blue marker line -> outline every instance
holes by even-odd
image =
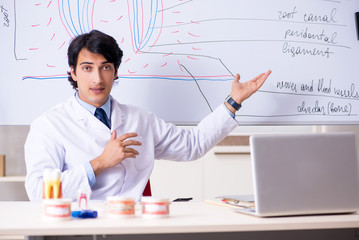
[[[75,35],[73,31],[72,31],[71,27],[70,27],[66,17],[64,9],[65,9],[64,6],[64,0],[62,0],[62,10],[64,18],[64,19],[69,29],[73,35],[74,37]]]
[[[69,78],[66,76],[62,76],[64,77],[23,77],[22,81],[23,80],[27,80],[29,79],[38,80],[45,80],[60,79],[65,79]]]
[[[79,34],[77,31],[73,21],[72,15],[71,11],[70,4],[69,0],[68,0],[68,4],[69,8],[68,7],[69,13],[69,15],[72,25],[73,26],[76,33],[76,36],[80,35]]]
[[[133,5],[134,13],[134,39],[136,50],[140,49],[139,48],[138,44],[139,42],[139,32],[138,32],[139,30],[138,21],[139,23],[138,18],[138,2],[137,0],[133,1],[134,5],[136,1],[136,5],[137,6]]]
[[[119,79],[136,79],[141,80],[145,79],[152,80],[165,80],[184,81],[186,82],[191,81],[195,81],[193,78],[187,79],[171,77],[160,77],[162,76],[156,77],[144,77],[126,76],[119,76]],[[23,80],[31,80],[29,79],[36,80],[52,80],[61,79],[65,79],[69,78],[67,76],[51,77],[33,77],[29,76],[31,77],[23,77],[22,81]],[[205,81],[218,82],[231,81],[234,79],[230,78],[217,79],[205,78],[196,78],[196,81]]]
[[[151,16],[148,26],[145,36],[145,40],[146,40],[145,44],[141,47],[141,51],[143,47],[147,45],[147,43],[149,40],[153,32],[153,28],[151,26],[151,25],[153,18],[153,1],[151,0],[151,7],[150,12],[151,10]],[[149,38],[148,35],[148,34],[150,30],[151,28],[152,30],[150,35]],[[156,13],[155,15],[155,20],[156,18]],[[147,40],[147,36],[148,38],[148,39]]]
[[[135,18],[136,18],[134,0],[132,2],[133,14],[134,18],[133,16],[133,24],[132,22],[133,26],[133,31],[134,37],[133,42],[134,40],[135,48],[137,49],[136,35],[135,31],[136,33],[135,26],[135,21],[136,23]]]
[[[155,6],[156,8],[154,12],[153,9],[153,1],[151,0],[151,16],[148,29],[147,28],[147,32],[145,38],[146,39],[147,39],[143,46],[141,48],[142,51],[142,48],[146,46],[148,42],[151,38],[154,30],[154,26],[156,22],[157,17],[158,5],[158,0],[156,0],[156,4]],[[154,20],[152,23],[153,16],[154,14]],[[148,37],[148,33],[150,30],[150,34]]]
[[[89,19],[89,8],[90,0],[87,0],[86,14],[87,22],[87,31],[90,32],[91,30]]]
[[[82,20],[83,28],[84,32],[88,32],[88,28],[87,30],[86,27],[84,17],[86,8],[85,5],[86,1],[83,1],[82,14]]]
[[[195,81],[193,78],[185,79],[181,78],[169,77],[164,77],[158,76],[160,77],[141,77],[129,76],[131,77],[124,76],[120,76],[117,78],[122,79],[142,79],[157,80],[161,80],[159,79],[165,80],[187,81]],[[204,81],[218,82],[229,81],[233,81],[233,79],[231,78],[216,79],[204,78],[196,78],[196,81]]]
[[[133,29],[134,39],[133,39],[136,50],[141,50],[147,45],[153,34],[156,21],[157,17],[158,5],[158,0],[156,0],[154,5],[153,0],[151,0],[150,17],[150,18],[144,39],[140,40],[141,30],[139,23],[140,25],[139,14],[138,0],[133,0],[132,2],[134,19],[133,17]]]
[[[79,0],[77,0],[77,7],[78,11],[76,12],[78,12],[78,16],[76,17],[78,17],[78,21],[80,29],[81,34],[83,34],[81,23],[80,14],[80,9]]]

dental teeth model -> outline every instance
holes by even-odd
[[[46,199],[57,199],[62,198],[62,194],[61,177],[61,171],[58,169],[51,170],[47,168],[44,172],[43,177],[43,198]]]

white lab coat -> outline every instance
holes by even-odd
[[[133,197],[139,200],[152,171],[154,164],[154,159],[166,159],[178,161],[187,161],[196,159],[202,156],[211,148],[226,136],[237,126],[237,122],[229,115],[223,104],[199,123],[197,127],[186,130],[165,122],[151,113],[133,106],[121,104],[111,97],[112,104],[111,117],[112,129],[117,130],[117,136],[134,131],[139,135],[138,140],[142,142],[142,146],[136,146],[140,154],[136,159],[126,159],[116,166],[103,172],[96,177],[96,183],[90,187],[84,165],[84,161],[89,161],[100,155],[111,136],[112,131],[78,103],[74,96],[66,101],[56,106],[32,122],[25,146],[25,157],[27,173],[25,184],[26,190],[30,200],[42,200],[42,178],[44,169],[48,168],[52,169],[59,168],[62,172],[62,188],[64,197],[76,199],[77,189],[83,189],[91,192],[91,199],[104,199],[108,196],[120,195]]]

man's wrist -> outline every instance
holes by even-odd
[[[100,158],[100,156],[90,161],[90,163],[93,169],[95,176],[97,176],[105,169],[102,166],[101,162],[102,164],[102,162]]]
[[[224,102],[224,104],[228,110],[229,111],[233,114],[235,115],[236,111],[233,107],[226,102]]]
[[[234,113],[240,109],[242,105],[241,104],[236,102],[230,95],[228,95],[225,101],[225,104],[230,111]]]
[[[92,166],[90,162],[85,162],[84,165],[86,173],[90,186],[93,186],[94,185],[96,181],[96,177]]]
[[[230,116],[234,119],[235,117],[235,112],[233,112],[228,108],[230,107],[227,107],[225,103],[223,105],[225,106],[223,106]]]

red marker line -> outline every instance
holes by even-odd
[[[96,0],[94,0],[93,3],[91,17],[91,24],[93,30],[94,28],[94,23],[93,25],[94,15],[94,9]]]
[[[45,66],[53,68],[57,66],[50,65],[48,64]]]
[[[179,60],[177,60],[178,65],[181,71],[183,72],[183,70],[180,64]]]
[[[53,0],[51,0],[47,6],[48,9],[50,5],[51,5],[52,1]]]
[[[39,24],[34,24],[36,25],[31,25],[31,27],[37,27],[41,25]]]
[[[199,59],[188,56],[187,57],[193,60],[199,60]]]
[[[199,35],[195,35],[189,32],[188,33],[189,35],[195,37],[201,37]]]
[[[162,56],[165,57],[166,57],[174,53],[172,52],[169,53],[165,55]]]
[[[50,23],[51,23],[52,19],[52,18],[51,16],[47,25],[48,27]]]
[[[59,50],[64,46],[65,42],[63,42],[61,46],[58,48]]]
[[[167,64],[167,62],[162,65],[160,66],[163,67],[167,65]]]
[[[73,38],[71,34],[69,32],[65,24],[64,23],[64,22],[61,16],[61,12],[60,1],[58,1],[58,8],[60,19],[62,24],[66,30],[66,31],[71,38]]]

